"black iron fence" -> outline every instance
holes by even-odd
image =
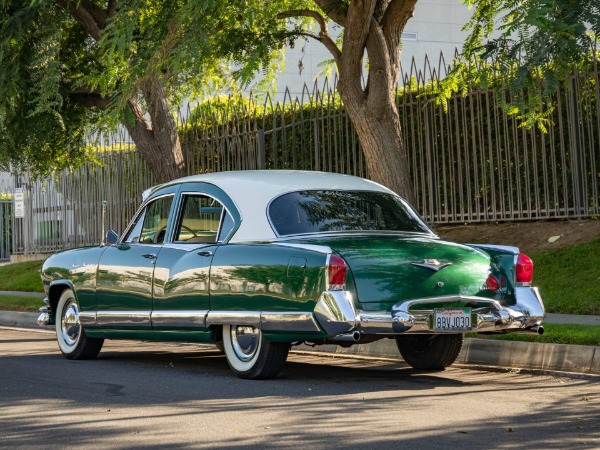
[[[430,96],[431,86],[448,69],[442,57],[435,68],[428,63],[419,70],[414,64],[402,74],[403,83],[398,96],[404,142],[408,152],[417,209],[431,223],[448,223],[590,217],[600,215],[600,79],[597,65],[581,72],[576,69],[555,95],[555,108],[550,112],[547,134],[536,128],[527,129],[500,107],[504,93],[501,89],[469,89],[467,94],[452,97],[445,112]],[[292,98],[287,90],[281,102],[274,102],[271,97],[215,99],[180,112],[180,130],[189,173],[262,168],[277,169],[281,168],[330,171],[368,177],[358,139],[332,83],[304,89],[300,98]],[[46,253],[64,248],[99,243],[107,226],[122,231],[133,214],[144,190],[154,184],[153,177],[126,135],[122,133],[90,139],[90,151],[100,164],[89,162],[75,170],[67,170],[44,179],[33,180],[23,174],[14,186],[24,188],[26,213],[24,219],[15,219],[12,240],[12,253]]]

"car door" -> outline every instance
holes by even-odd
[[[176,219],[171,233],[166,237],[166,241],[156,260],[154,280],[152,322],[154,330],[169,329],[185,330],[203,328],[210,305],[209,292],[209,275],[213,256],[232,233],[239,219],[232,202],[222,191],[214,186],[201,183],[183,185],[178,197]]]
[[[97,326],[115,329],[151,329],[150,319],[152,308],[153,280],[156,261],[163,247],[164,238],[169,231],[169,219],[174,202],[174,194],[178,187],[170,187],[153,196],[139,213],[123,238],[119,243],[106,249],[99,261],[96,292],[97,304]]]

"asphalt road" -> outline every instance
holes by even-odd
[[[598,377],[579,378],[454,368],[436,374],[419,372],[390,361],[328,357],[319,355],[292,354],[283,372],[276,380],[252,381],[238,379],[229,370],[224,357],[212,348],[200,346],[108,341],[98,359],[91,361],[68,361],[61,356],[52,335],[39,332],[0,329],[0,448],[241,448],[403,448],[420,449],[463,448],[600,448],[600,381]]]

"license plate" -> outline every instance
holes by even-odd
[[[471,308],[446,308],[442,309],[434,309],[434,320],[433,327],[435,332],[462,332],[471,330]]]

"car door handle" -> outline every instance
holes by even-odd
[[[202,251],[198,252],[198,255],[202,256],[209,257],[213,255],[213,253],[212,251],[204,250],[206,251]]]
[[[141,256],[148,259],[154,259],[158,256],[155,254],[142,254]]]

